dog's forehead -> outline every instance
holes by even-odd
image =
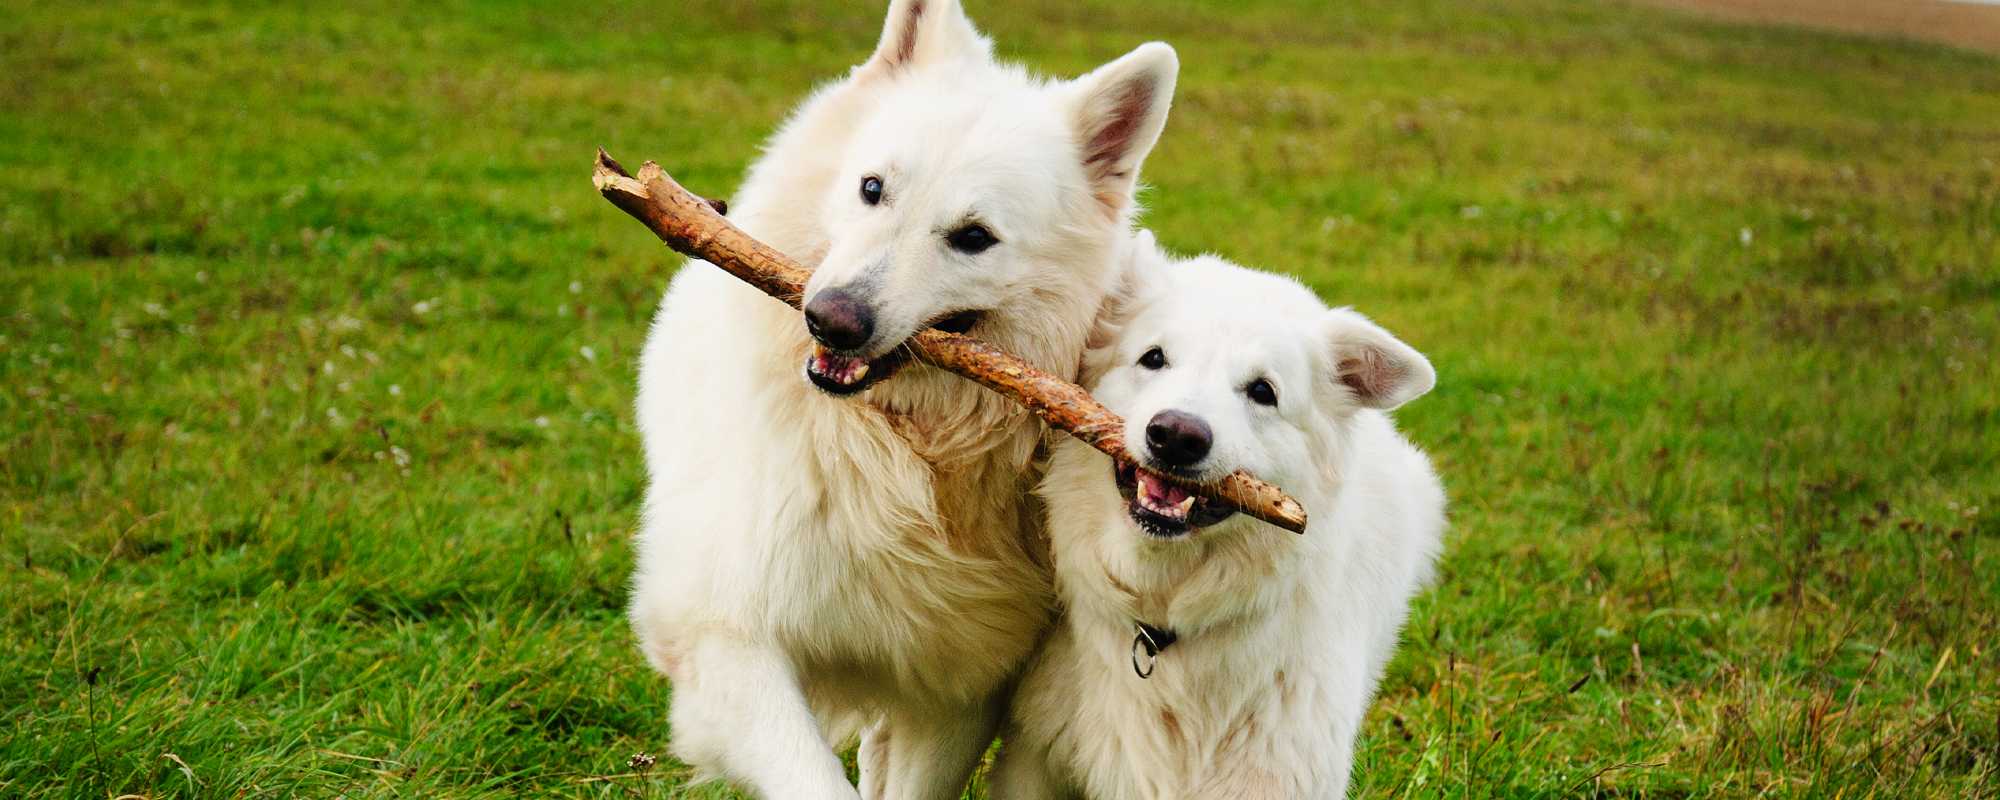
[[[1317,340],[1313,323],[1327,308],[1312,291],[1290,277],[1244,268],[1213,256],[1202,256],[1150,267],[1158,270],[1148,282],[1150,298],[1133,318],[1128,332],[1169,349],[1169,360],[1188,366],[1202,365],[1236,371],[1255,369],[1282,370],[1304,366]]]
[[[1301,320],[1314,318],[1326,310],[1326,306],[1312,291],[1292,277],[1238,266],[1213,255],[1204,255],[1182,261],[1172,271],[1172,285],[1177,293],[1192,297],[1225,297],[1262,308],[1264,314],[1277,314]]]
[[[911,91],[899,92],[877,112],[858,137],[852,169],[885,177],[890,195],[915,201],[897,204],[903,211],[937,217],[925,224],[944,224],[953,219],[972,215],[990,222],[1019,222],[1055,214],[1085,189],[1073,138],[1066,119],[1046,92],[1004,88],[945,96],[923,96]],[[1007,234],[1022,234],[1017,226]]]
[[[1309,325],[1269,305],[1229,295],[1181,291],[1172,293],[1147,307],[1134,327],[1146,331],[1148,340],[1164,348],[1170,361],[1180,367],[1210,370],[1228,374],[1260,370],[1284,370],[1304,366],[1314,336]]]
[[[859,143],[874,158],[908,168],[941,162],[949,163],[995,156],[1021,158],[1021,154],[1042,152],[1070,139],[1067,123],[1049,91],[1015,86],[955,87],[927,91],[922,84],[907,87],[890,95],[869,120]]]

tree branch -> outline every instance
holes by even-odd
[[[717,202],[704,200],[681,187],[655,163],[648,160],[634,177],[600,148],[592,179],[603,197],[643,223],[674,251],[709,262],[797,309],[810,273],[784,254],[755,240],[722,216]],[[1123,421],[1074,384],[1053,376],[996,347],[969,336],[925,328],[910,339],[909,346],[921,361],[970,379],[1017,402],[1052,425],[1122,462],[1131,462],[1123,441]],[[1213,484],[1200,484],[1156,473],[1161,479],[1286,530],[1303,533],[1307,521],[1303,507],[1276,487],[1240,470]]]

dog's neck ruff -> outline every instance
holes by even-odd
[[[1144,622],[1135,621],[1135,634],[1132,646],[1132,662],[1136,673],[1143,679],[1148,679],[1153,672],[1158,654],[1177,641],[1178,635],[1173,630],[1156,627]]]

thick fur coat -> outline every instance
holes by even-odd
[[[1428,391],[1434,376],[1425,358],[1351,310],[1327,308],[1299,283],[1206,257],[1181,262],[1157,253],[1142,235],[1129,295],[1117,301],[1085,371],[1096,396],[1127,421],[1126,440],[1141,463],[1202,480],[1244,468],[1283,487],[1309,509],[1308,529],[1302,536],[1238,515],[1200,526],[1205,507],[1163,485],[1115,468],[1109,458],[1075,442],[1057,445],[1044,485],[1063,616],[1023,679],[990,784],[995,800],[1064,797],[1128,800],[1341,798],[1348,782],[1356,733],[1405,618],[1409,599],[1429,574],[1444,522],[1444,493],[1425,457],[1398,435],[1385,411]],[[1178,637],[1153,658],[1134,642],[1138,622]],[[1199,443],[1198,454],[1183,449],[1163,464],[1163,449]],[[1155,420],[1179,421],[1164,434]],[[1176,441],[1176,430],[1201,440]]]
[[[764,798],[855,798],[834,745],[859,732],[862,797],[956,798],[1002,720],[1005,692],[1050,620],[1052,597],[1039,509],[1031,494],[1044,426],[1003,398],[958,377],[899,361],[900,343],[923,326],[955,313],[978,335],[1062,376],[1073,374],[1128,237],[1136,172],[1163,127],[1178,65],[1170,47],[1150,44],[1075,81],[1044,81],[997,62],[954,0],[893,0],[878,51],[848,76],[817,91],[776,134],[731,203],[732,222],[815,270],[806,297],[836,291],[872,316],[872,337],[834,351],[810,337],[800,314],[703,262],[691,262],[673,278],[641,357],[637,414],[649,473],[629,617],[647,659],[673,681],[672,732],[679,757]],[[814,387],[828,363],[875,367],[841,397]],[[975,225],[986,235],[973,253],[964,232]]]

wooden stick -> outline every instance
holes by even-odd
[[[782,253],[755,240],[722,216],[716,203],[702,199],[683,188],[653,162],[648,160],[634,177],[599,148],[592,181],[605,198],[646,225],[674,251],[709,262],[797,309],[810,273]],[[1010,398],[1054,426],[1122,462],[1131,463],[1123,438],[1124,422],[1079,387],[1040,370],[1021,359],[974,337],[926,328],[910,338],[909,346],[920,360],[972,380]],[[1303,533],[1307,521],[1303,507],[1276,487],[1240,470],[1213,484],[1196,483],[1149,471],[1169,483],[1287,530]]]

